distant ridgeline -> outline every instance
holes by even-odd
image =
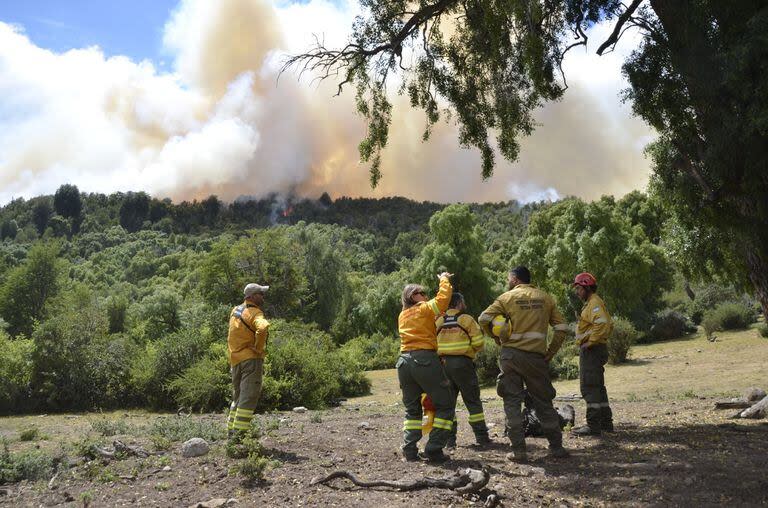
[[[230,203],[224,203],[213,195],[205,199],[174,203],[169,199],[156,199],[142,192],[114,193],[109,195],[77,192],[74,186],[65,185],[61,187],[55,196],[40,196],[28,200],[16,199],[0,209],[0,238],[28,242],[43,237],[66,237],[119,225],[129,233],[141,230],[152,230],[182,234],[217,233],[231,229],[264,228],[281,224],[295,224],[299,222],[334,224],[360,229],[395,238],[399,233],[426,229],[430,216],[447,205],[431,202],[418,202],[400,197],[389,197],[377,199],[341,197],[333,201],[326,192],[318,200],[273,194],[260,198],[243,196]],[[495,211],[518,212],[522,208],[516,201],[504,203],[472,205],[474,211],[491,213]]]

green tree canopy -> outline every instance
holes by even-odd
[[[82,203],[79,190],[75,185],[65,184],[58,188],[54,196],[54,208],[57,214],[58,214],[65,218],[79,218],[82,210]]]
[[[13,335],[22,334],[30,336],[36,321],[42,320],[45,306],[49,299],[57,294],[60,287],[60,276],[63,271],[64,261],[58,258],[60,250],[60,244],[55,242],[49,243],[39,243],[32,247],[24,263],[10,270],[0,288],[0,316],[10,325],[9,332]]]
[[[484,269],[483,260],[483,245],[476,230],[476,218],[467,205],[450,205],[443,210],[435,213],[429,221],[431,242],[425,246],[416,260],[414,269],[417,280],[434,291],[437,289],[437,275],[444,270],[454,273],[452,281],[455,290],[461,292],[464,296],[470,313],[477,314],[490,302],[490,285]]]
[[[534,282],[556,296],[562,306],[568,308],[570,317],[582,307],[572,296],[571,284],[576,274],[585,271],[592,273],[598,280],[599,293],[605,300],[612,314],[628,317],[646,329],[649,324],[649,316],[661,308],[663,292],[672,287],[674,271],[660,247],[650,243],[641,228],[634,227],[610,197],[593,203],[585,203],[576,199],[565,200],[533,215],[527,232],[512,259],[511,265],[524,264],[531,270]]]

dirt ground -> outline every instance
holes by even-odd
[[[501,402],[490,389],[483,392],[487,417],[496,444],[487,450],[474,450],[464,408],[459,406],[459,445],[448,464],[402,463],[398,453],[403,415],[393,371],[373,372],[374,394],[332,409],[302,413],[285,412],[258,416],[266,433],[261,442],[275,461],[263,482],[249,484],[231,470],[239,461],[225,457],[223,442],[217,440],[206,457],[182,458],[178,442],[162,456],[80,464],[61,473],[50,487],[47,481],[17,483],[0,488],[0,506],[188,506],[215,498],[235,498],[238,506],[483,506],[477,499],[466,499],[446,490],[432,489],[403,493],[385,489],[360,489],[341,479],[328,486],[310,486],[311,478],[344,469],[363,479],[409,479],[426,476],[441,477],[463,467],[487,467],[492,475],[488,486],[500,495],[505,506],[683,505],[687,506],[768,505],[768,421],[729,420],[730,411],[714,411],[714,399],[737,394],[752,384],[768,388],[764,373],[768,351],[768,340],[760,339],[753,330],[726,337],[713,344],[697,338],[635,348],[633,363],[608,369],[608,387],[617,421],[617,432],[601,438],[577,438],[566,435],[564,444],[573,454],[565,461],[546,458],[546,440],[529,438],[530,464],[520,465],[504,459],[509,447],[502,437],[503,417]],[[91,423],[95,415],[37,415],[0,419],[0,434],[8,440],[12,451],[35,446],[50,450],[94,433]],[[97,417],[129,421],[134,428],[168,416],[134,412],[117,412]],[[19,432],[33,423],[47,439],[20,443]],[[149,439],[137,432],[116,438],[153,449]],[[572,381],[556,384],[560,395],[578,391]],[[223,415],[191,415],[193,419],[223,421]],[[577,424],[583,422],[584,404],[577,400]],[[729,362],[743,356],[737,373]],[[100,438],[107,444],[114,438]]]

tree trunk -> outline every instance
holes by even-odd
[[[756,297],[761,305],[766,322],[768,323],[768,257],[765,252],[751,246],[746,246],[745,261],[748,270],[748,274],[754,288]]]

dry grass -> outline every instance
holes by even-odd
[[[606,383],[611,399],[628,401],[653,399],[686,398],[697,396],[736,396],[749,386],[759,386],[767,390],[765,375],[765,360],[768,356],[768,340],[761,337],[757,329],[753,328],[745,331],[719,332],[717,342],[709,342],[701,332],[682,339],[656,343],[636,345],[632,348],[629,362],[618,366],[606,365]],[[354,399],[359,404],[391,405],[400,400],[400,392],[395,369],[368,371],[368,376],[372,383],[372,395]],[[554,382],[559,395],[579,394],[579,380]],[[495,388],[484,388],[483,398],[494,398]]]

